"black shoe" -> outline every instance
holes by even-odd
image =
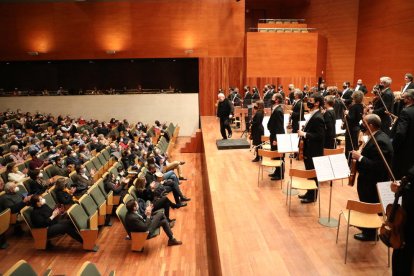
[[[180,161],[180,165],[183,165],[187,162],[184,161]]]
[[[49,250],[54,248],[55,247],[52,243],[51,241],[47,241],[46,248],[46,249],[50,249]]]
[[[175,225],[175,219],[174,221],[170,221],[169,224],[170,228],[173,228]]]
[[[260,158],[256,157],[256,158],[251,161],[253,162],[259,162],[260,160]]]
[[[228,138],[231,138],[232,137],[232,133],[229,133],[228,136]]]
[[[227,138],[222,138],[222,140],[227,140]]]
[[[301,199],[306,199],[307,197],[306,193],[302,195],[298,195],[298,198]]]
[[[277,181],[275,180],[279,180],[283,179],[279,176],[273,176],[275,177],[271,177],[271,180]]]
[[[183,180],[184,181],[188,179],[184,177],[183,177],[179,177],[179,180]]]
[[[185,202],[183,202],[179,204],[176,204],[177,207],[175,208],[179,209],[179,208],[187,206],[187,203]]]
[[[157,236],[159,234],[155,233],[149,233],[147,237],[147,240],[151,239]]]
[[[181,201],[190,201],[191,199],[192,198],[182,197],[181,196]]]
[[[361,241],[373,241],[378,240],[378,236],[377,238],[376,235],[368,235],[361,233],[359,233],[354,235],[354,239]]]
[[[170,239],[168,241],[168,246],[170,246],[181,245],[182,243],[182,242],[177,240],[174,238]]]
[[[175,219],[169,219],[168,222],[175,222],[177,220]]]
[[[279,176],[275,173],[272,173],[267,175],[270,177],[274,177]]]
[[[312,203],[316,202],[316,200],[307,198],[305,198],[301,200],[301,203],[304,204]]]

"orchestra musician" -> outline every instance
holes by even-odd
[[[244,85],[244,93],[245,91],[243,102],[243,107],[247,107],[248,105],[252,104],[252,93],[250,91],[250,87],[246,85],[245,87]]]
[[[404,87],[401,92],[404,94],[408,89],[414,89],[414,79],[412,74],[410,73],[406,73],[404,79],[406,83]]]
[[[271,88],[269,84],[267,84],[264,86],[263,93],[263,100],[266,108],[267,107],[271,107],[271,100],[273,96],[273,94]]]
[[[258,100],[260,100],[260,94],[258,89],[255,85],[252,89],[253,94],[252,97],[252,101],[253,103],[257,101]]]
[[[296,133],[299,129],[299,121],[303,121],[304,119],[304,112],[305,112],[302,98],[303,96],[302,90],[301,92],[300,89],[295,89],[294,94],[294,100],[292,106],[292,112],[290,118],[290,122],[292,129],[292,133]]]
[[[226,129],[228,133],[228,138],[231,138],[232,134],[232,131],[230,125],[230,119],[233,117],[234,109],[232,102],[226,98],[225,97],[223,93],[219,93],[218,95],[218,99],[217,116],[220,120],[220,130],[223,140],[227,139]]]
[[[350,152],[357,148],[352,148],[358,146],[358,139],[360,131],[360,122],[362,118],[364,112],[364,108],[362,103],[364,95],[362,91],[355,91],[352,95],[352,103],[349,107],[349,109],[344,111],[345,113],[345,118],[344,118],[347,122],[348,127],[345,133],[345,153],[348,158]]]
[[[363,123],[360,130],[369,135],[368,127],[370,129],[373,135],[364,146],[361,152],[353,150],[351,153],[352,158],[358,162],[356,167],[359,174],[357,181],[357,190],[360,201],[370,203],[380,203],[376,187],[377,182],[387,181],[390,179],[387,168],[375,144],[374,139],[376,140],[386,160],[392,160],[393,150],[391,142],[388,136],[381,129],[381,120],[379,116],[375,114],[369,114],[364,117],[367,124]],[[377,237],[376,229],[368,228],[361,228],[362,232],[354,235],[354,238],[361,241],[374,241]]]
[[[251,134],[250,134],[252,142],[252,143],[255,147],[256,155],[255,159],[252,160],[252,162],[256,162],[260,161],[260,156],[259,158],[258,153],[259,145],[262,143],[261,138],[264,134],[264,128],[262,124],[264,116],[264,103],[261,99],[254,104],[255,113],[252,119],[250,126]]]
[[[312,157],[323,156],[324,141],[325,133],[325,125],[322,112],[320,110],[324,104],[324,100],[322,96],[317,94],[312,94],[308,100],[307,105],[310,110],[310,117],[305,126],[303,131],[298,129],[298,135],[303,138],[304,144],[303,150],[305,169],[310,170],[314,169]],[[304,195],[300,195],[301,203],[311,203],[316,201],[317,195],[317,190],[308,190]],[[315,180],[316,184],[318,185],[316,178]]]
[[[267,127],[270,133],[270,139],[271,150],[273,151],[277,150],[276,139],[276,134],[285,134],[284,123],[284,114],[282,106],[284,100],[280,92],[273,95],[271,102],[272,106],[271,111],[271,115],[268,122]],[[271,180],[279,180],[283,178],[281,174],[281,168],[277,167],[275,171],[268,176],[272,176]]]
[[[403,232],[405,240],[405,244],[403,248],[393,250],[392,261],[392,276],[409,275],[414,275],[414,184],[414,166],[412,166],[405,175],[409,183],[403,190],[402,195],[402,207],[406,214],[405,219],[405,224],[403,227]],[[399,183],[392,183],[391,188],[393,192],[397,191],[399,187]]]
[[[228,96],[228,99],[232,102],[233,106],[240,106],[241,104],[241,98],[239,93],[239,89],[236,87],[234,88],[230,88],[230,92]]]
[[[325,97],[325,111],[323,115],[324,120],[325,124],[325,135],[324,148],[330,149],[334,149],[336,146],[335,140],[336,138],[336,119],[334,110],[333,106],[335,101],[334,97],[330,95],[329,95]]]
[[[390,129],[392,120],[389,114],[386,113],[387,109],[391,112],[394,102],[394,96],[390,86],[393,80],[389,77],[384,76],[380,78],[380,84],[378,85],[378,89],[374,89],[374,93],[376,93],[378,98],[373,101],[373,113],[378,115],[380,118],[382,123],[381,126],[381,130],[388,135],[390,135]]]
[[[351,88],[350,87],[350,81],[349,83],[348,81],[343,83],[343,89],[341,98],[344,102],[347,107],[352,103],[352,96],[353,92]]]

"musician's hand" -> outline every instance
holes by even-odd
[[[392,182],[390,187],[393,192],[396,193],[398,190],[400,186],[400,184],[396,182]]]
[[[383,112],[388,115],[390,115],[392,114],[388,111]]]
[[[234,117],[233,116],[231,113],[229,116],[230,119]]]
[[[301,130],[297,130],[299,131],[297,132],[300,137],[304,137],[305,133],[305,132]]]
[[[356,160],[360,160],[358,159],[362,156],[360,152],[358,151],[352,151],[351,154],[352,154],[352,158]]]
[[[278,145],[277,144],[277,141],[273,141],[272,144],[274,146]]]
[[[346,116],[349,114],[349,110],[345,110],[344,113]]]

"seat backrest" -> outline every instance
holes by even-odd
[[[33,207],[29,206],[25,206],[20,212],[23,218],[30,229],[34,228],[31,220],[31,214],[33,210]]]
[[[128,190],[128,194],[132,196],[136,201],[137,199],[136,192],[136,188],[135,186],[131,186]]]
[[[105,197],[102,193],[100,189],[97,184],[94,184],[88,191],[88,195],[89,193],[98,206],[102,206],[101,205],[106,203],[106,201]]]
[[[121,203],[116,210],[116,212],[117,216],[123,225],[126,230],[125,225],[125,218],[127,213],[127,209],[125,205],[126,204]]]
[[[1,235],[7,231],[9,227],[10,223],[11,211],[8,207],[7,209],[0,213],[0,235]]]
[[[104,166],[107,162],[107,161],[101,151],[100,153],[98,153],[96,157],[97,157],[102,166]]]
[[[51,170],[54,165],[52,164],[50,164],[44,168],[44,173],[49,177],[47,178],[52,178],[53,176],[51,174]]]
[[[54,209],[56,207],[57,203],[52,194],[50,193],[45,193],[43,194],[42,195],[42,196],[45,200],[47,205],[52,209]]]
[[[284,156],[284,154],[282,153],[280,153],[276,151],[271,151],[260,149],[258,151],[258,155],[263,157],[274,158],[280,158]]]
[[[88,216],[92,216],[93,215],[97,212],[98,208],[98,207],[95,202],[90,195],[86,194],[84,194],[79,200],[79,202],[88,215]]]
[[[97,187],[98,186],[102,193],[105,197],[106,199],[108,195],[108,194],[105,190],[103,178],[100,178],[96,183]]]
[[[345,152],[345,148],[341,148],[331,149],[324,148],[324,150],[323,155],[325,156],[330,155],[343,154]]]
[[[126,194],[123,199],[124,204],[126,204],[128,201],[133,200],[134,200],[133,196],[129,195],[131,194]]]
[[[289,176],[291,176],[301,178],[315,178],[316,176],[316,170],[308,170],[294,169],[290,169],[289,172]]]
[[[29,264],[24,260],[20,260],[15,264],[7,271],[5,272],[4,276],[37,276],[37,274]]]
[[[91,160],[97,171],[98,170],[102,167],[102,165],[98,158],[97,157],[93,157]]]
[[[380,203],[369,203],[353,200],[348,200],[347,204],[346,209],[368,214],[377,214],[382,212],[382,207]]]
[[[110,154],[108,148],[105,148],[105,149],[100,152],[103,154],[103,155],[106,161],[108,161],[110,158]]]
[[[90,161],[92,160],[88,161],[84,164],[86,169],[90,173],[92,169],[96,170],[96,168],[92,162]]]
[[[69,209],[68,211],[67,211],[70,218],[80,233],[81,229],[82,230],[88,229],[88,216],[84,209],[78,204],[73,204]]]
[[[101,276],[101,273],[100,273],[95,265],[95,264],[92,263],[88,261],[86,261],[82,266],[79,271],[78,270],[77,276]]]

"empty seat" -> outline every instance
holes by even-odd
[[[98,236],[98,227],[94,228],[90,227],[89,217],[83,208],[78,204],[73,204],[68,211],[69,216],[83,240],[83,247],[85,250],[98,251],[98,246],[97,248],[96,243]]]
[[[4,236],[6,232],[9,228],[10,224],[11,211],[8,207],[7,209],[0,213],[0,248],[3,249],[7,248],[8,246],[8,245],[1,237],[3,234]]]
[[[4,276],[37,276],[37,274],[30,264],[29,264],[24,260],[20,260],[15,264],[10,268],[10,269],[5,272]],[[51,269],[49,269],[43,273],[44,276],[51,275],[52,273]]]
[[[103,225],[104,223],[105,218],[98,220],[98,207],[95,202],[90,195],[86,194],[84,194],[79,200],[79,202],[88,215],[89,223],[89,227],[92,228],[98,228],[98,224]],[[98,223],[99,220],[101,224]]]
[[[47,227],[39,228],[34,228],[34,227],[31,220],[31,214],[33,210],[33,207],[27,206],[26,206],[20,212],[23,218],[27,225],[30,230],[34,240],[36,249],[42,249],[42,250],[46,249],[47,241]]]
[[[100,276],[102,275],[97,268],[96,265],[88,261],[86,261],[79,270],[76,275],[79,276]],[[115,275],[115,271],[111,271],[109,274],[109,276],[113,276]]]

